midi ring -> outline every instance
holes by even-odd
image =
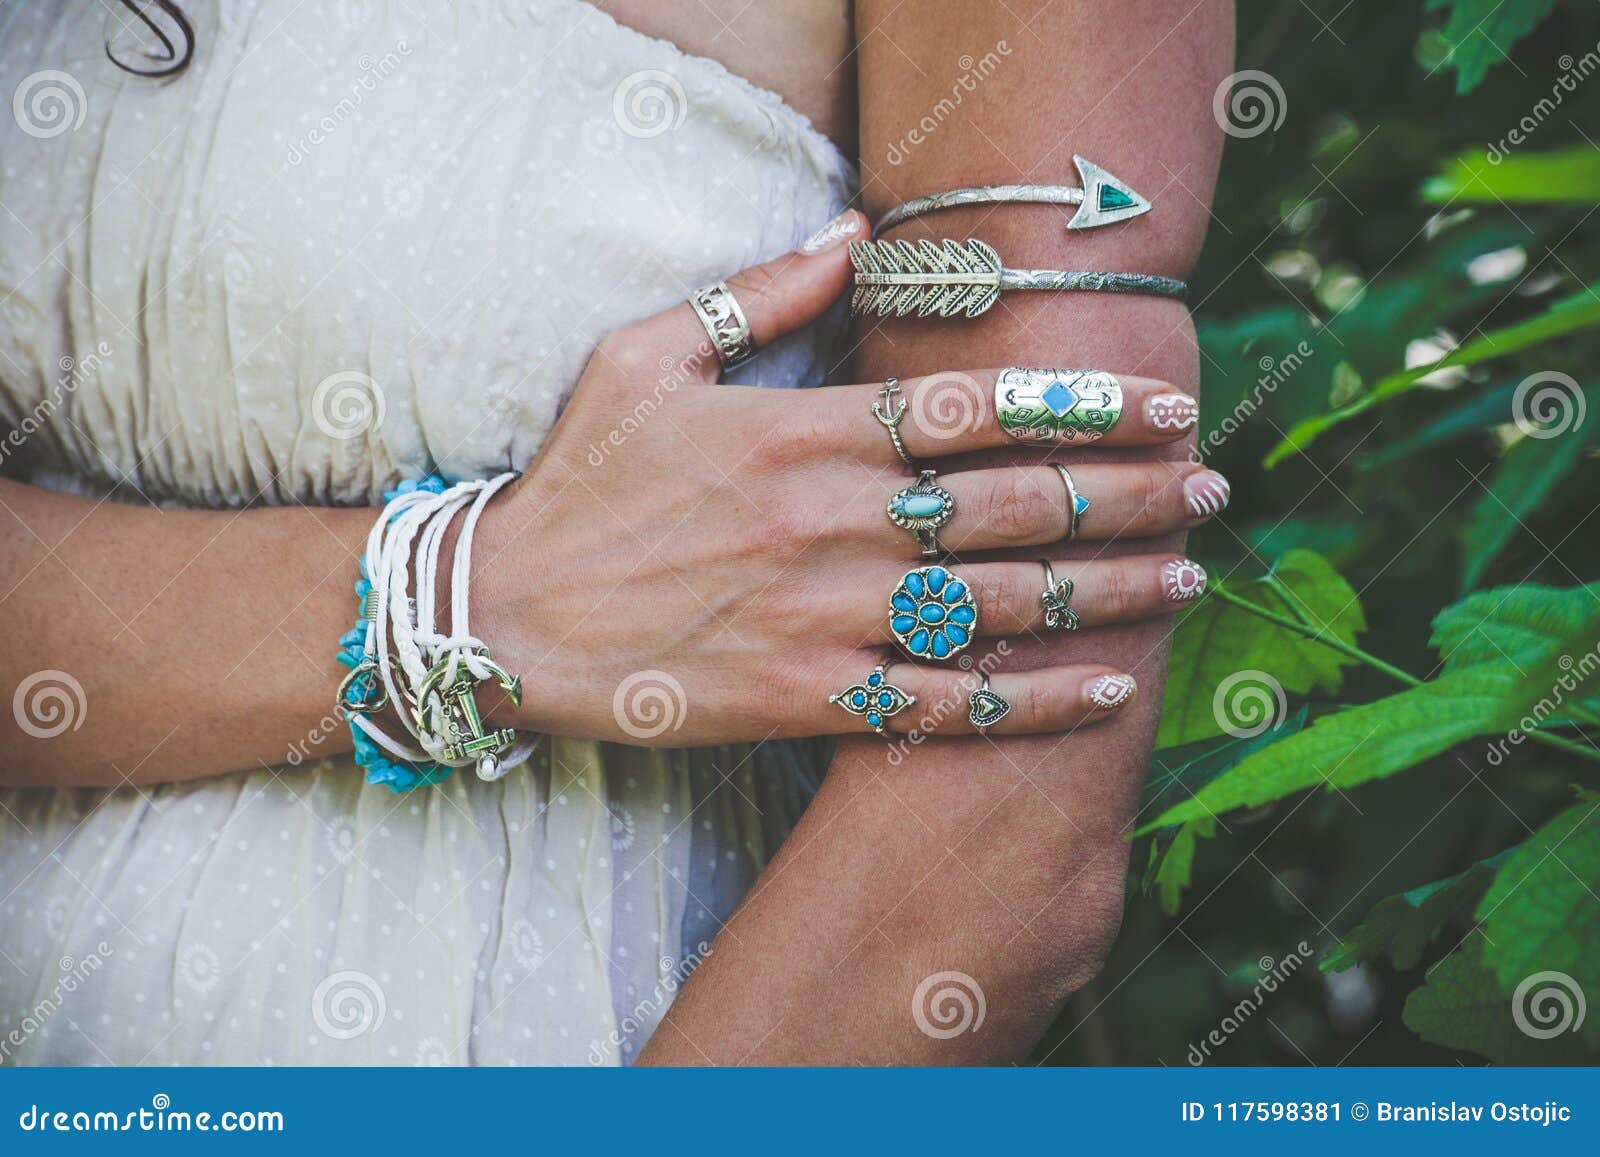
[[[889,376],[879,391],[881,402],[875,401],[872,405],[872,414],[887,429],[895,450],[902,461],[909,465],[915,464],[900,435],[898,427],[908,407],[907,400],[898,396],[900,389],[898,378]]]
[[[969,720],[980,733],[986,732],[987,728],[998,722],[1012,710],[1011,704],[991,688],[988,673],[982,674],[982,684],[969,695]]]
[[[1119,421],[1123,408],[1123,389],[1116,376],[1104,371],[1060,370],[1014,367],[1003,370],[997,377],[995,389],[996,412],[1002,429],[1015,440],[1034,442],[1093,442],[1103,437]]]
[[[753,358],[758,352],[748,320],[734,295],[726,283],[720,282],[694,290],[688,300],[711,340],[723,369],[731,370]]]
[[[1069,523],[1065,538],[1069,542],[1078,535],[1080,517],[1091,505],[1090,500],[1079,491],[1069,470],[1063,464],[1051,463],[1062,478],[1067,491],[1067,507]]]
[[[1070,605],[1075,585],[1072,579],[1056,580],[1050,561],[1041,558],[1046,580],[1046,588],[1041,597],[1041,601],[1044,608],[1044,625],[1048,630],[1077,631],[1081,624],[1078,616]]]
[[[936,470],[922,469],[916,482],[896,493],[890,500],[887,507],[888,516],[894,524],[912,533],[921,545],[921,553],[924,558],[936,558],[942,552],[937,540],[938,530],[947,522],[953,512],[954,500],[950,493],[936,484]]]
[[[886,681],[885,664],[879,663],[863,683],[852,685],[839,694],[830,695],[829,702],[840,706],[853,715],[864,717],[868,725],[879,734],[885,734],[884,721],[916,702],[916,698]]]
[[[927,566],[908,571],[892,593],[890,601],[890,624],[892,633],[909,654],[915,657],[945,660],[968,646],[976,633],[978,616],[975,601],[967,583],[942,566]]]

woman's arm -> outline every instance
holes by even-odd
[[[297,508],[235,512],[174,511],[84,499],[0,479],[0,627],[8,641],[0,651],[0,684],[13,708],[0,714],[0,784],[15,786],[111,786],[191,778],[233,770],[349,751],[349,729],[330,715],[342,669],[331,659],[338,639],[355,621],[355,564],[372,520],[371,511]]]
[[[643,1058],[652,1063],[938,1063],[1015,1061],[1025,1056],[1069,994],[1096,971],[1119,925],[1127,860],[1126,833],[1149,757],[1165,674],[1166,620],[1013,648],[1006,669],[1070,660],[1105,662],[1138,676],[1140,700],[1105,726],[1075,734],[926,744],[893,764],[881,740],[845,740],[815,801],[672,1009]],[[1073,153],[1096,161],[1153,201],[1154,210],[1134,222],[1067,234],[1059,207],[1004,205],[945,211],[898,228],[893,237],[983,238],[1012,266],[1188,274],[1205,233],[1221,138],[1211,112],[1213,92],[1232,65],[1232,4],[1226,0],[1179,4],[1140,0],[953,5],[925,0],[863,0],[857,5],[864,193],[870,216],[906,198],[953,187],[997,183],[1077,184]],[[977,321],[898,320],[864,329],[854,380],[910,375],[952,365],[1031,365],[1110,369],[1198,388],[1196,339],[1184,307],[1164,300],[1091,294],[1015,293]],[[932,980],[922,989],[921,1023],[938,1031],[938,991],[982,989],[983,1027],[944,1038],[921,1029],[912,1005],[924,980],[947,971],[970,979]],[[1161,450],[1072,452],[1069,461],[1184,458],[1181,443]],[[1115,546],[1121,552],[1181,546],[1181,535]],[[1072,552],[1081,558],[1105,549],[1081,544]]]

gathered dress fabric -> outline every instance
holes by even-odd
[[[180,0],[197,31],[194,61],[173,79],[134,77],[106,57],[138,63],[139,30],[98,0],[30,0],[0,7],[0,86],[15,114],[0,120],[0,467],[11,478],[115,501],[230,510],[265,505],[374,505],[396,482],[436,472],[453,481],[529,467],[604,333],[670,306],[696,287],[787,251],[853,200],[857,176],[838,150],[780,98],[576,0],[338,0],[300,5],[264,0]],[[813,793],[829,749],[823,741],[670,751],[547,737],[530,763],[492,784],[464,772],[404,795],[365,785],[351,758],[313,759],[182,783],[116,789],[0,790],[0,1064],[628,1064]],[[840,311],[732,374],[751,388],[817,386],[839,353]]]

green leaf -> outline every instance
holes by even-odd
[[[1146,783],[1141,801],[1140,815],[1154,807],[1164,796],[1177,791],[1181,797],[1194,792],[1254,752],[1304,728],[1309,709],[1303,707],[1281,723],[1256,736],[1192,745],[1154,756],[1155,770]],[[1213,837],[1215,824],[1208,818],[1183,825],[1174,835],[1159,831],[1153,836],[1143,883],[1144,892],[1158,891],[1162,910],[1172,916],[1179,911],[1183,894],[1192,881],[1192,867],[1199,840]]]
[[[1464,559],[1462,590],[1471,590],[1528,517],[1533,515],[1558,481],[1574,468],[1587,449],[1588,439],[1579,431],[1570,431],[1553,439],[1526,437],[1510,447],[1474,507],[1470,520],[1462,532]],[[1600,398],[1600,391],[1594,391],[1591,403]]]
[[[1354,661],[1315,641],[1271,623],[1216,598],[1205,598],[1183,617],[1176,630],[1157,748],[1169,748],[1225,734],[1215,704],[1219,689],[1230,677],[1249,672],[1265,672],[1288,693],[1305,694],[1316,688],[1330,694],[1339,691],[1342,666]],[[1252,602],[1289,617],[1309,622],[1332,638],[1351,644],[1366,624],[1356,593],[1323,557],[1310,550],[1289,550],[1278,560],[1268,575],[1229,589]]]
[[[1529,705],[1548,690],[1548,685],[1503,660],[1474,665],[1384,699],[1323,717],[1310,728],[1252,756],[1187,800],[1174,806],[1141,831],[1269,802],[1311,787],[1346,788],[1395,773],[1438,754],[1473,736],[1513,730]]]
[[[1428,11],[1450,8],[1450,16],[1441,34],[1449,49],[1447,63],[1457,71],[1457,94],[1467,93],[1477,86],[1492,67],[1507,59],[1514,44],[1542,23],[1555,8],[1558,0],[1429,0]]]
[[[1549,1064],[1577,1063],[1591,1058],[1577,1037],[1569,1033],[1542,1040],[1526,1035],[1513,1016],[1512,1002],[1477,956],[1479,938],[1475,935],[1430,971],[1426,985],[1410,993],[1403,1010],[1403,1022],[1428,1042],[1481,1054],[1498,1063]]]
[[[1535,973],[1560,973],[1587,993],[1600,994],[1600,902],[1593,891],[1600,883],[1600,798],[1589,796],[1556,816],[1513,852],[1499,870],[1476,912],[1485,933],[1484,962],[1497,978],[1502,991],[1510,993]],[[1600,1046],[1600,1018],[1587,1019],[1579,1031],[1590,1042]]]
[[[1510,354],[1583,329],[1600,326],[1600,283],[1551,304],[1544,313],[1478,336],[1430,364],[1394,373],[1378,381],[1366,394],[1350,404],[1296,424],[1265,458],[1264,465],[1269,469],[1287,457],[1302,452],[1321,435],[1379,403],[1418,388],[1419,381],[1440,369],[1474,365]]]
[[[1428,202],[1515,204],[1564,203],[1589,204],[1600,202],[1600,151],[1585,143],[1554,152],[1487,155],[1476,149],[1460,155],[1422,186],[1421,197]]]
[[[1388,953],[1397,969],[1411,969],[1419,963],[1423,952],[1454,915],[1480,898],[1494,876],[1494,870],[1510,853],[1509,849],[1494,858],[1478,862],[1459,874],[1380,900],[1357,926],[1349,931],[1319,964],[1322,972],[1337,972]]]

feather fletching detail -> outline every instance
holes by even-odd
[[[849,248],[856,279],[850,307],[857,316],[867,315],[904,317],[914,312],[920,317],[949,317],[964,313],[969,318],[983,314],[1000,296],[1001,259],[994,249],[976,238],[960,243],[946,238],[942,243],[898,241],[851,242]]]

